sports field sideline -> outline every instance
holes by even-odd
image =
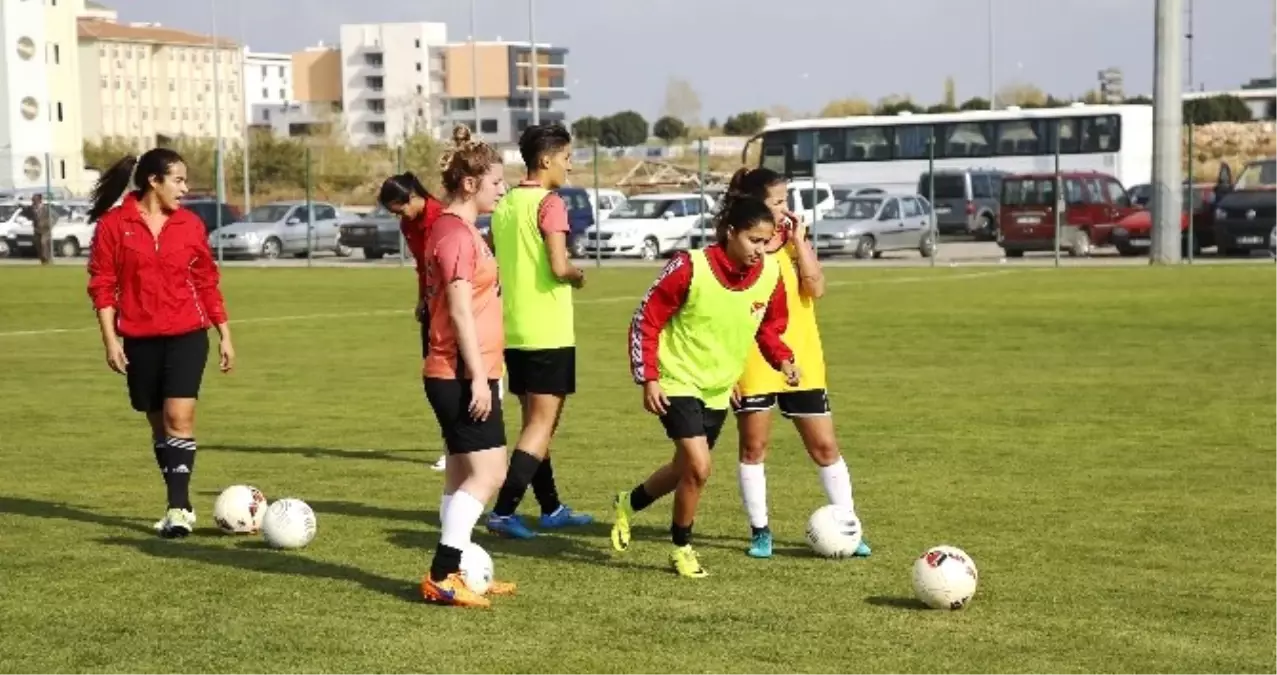
[[[814,470],[789,427],[779,424],[769,468],[777,557],[761,562],[744,556],[749,531],[735,490],[735,433],[729,423],[696,527],[708,580],[682,580],[666,571],[668,504],[644,511],[630,552],[615,555],[607,545],[608,501],[670,452],[658,423],[643,411],[627,370],[625,334],[630,314],[655,269],[594,270],[579,297],[580,394],[571,400],[553,450],[563,497],[603,521],[592,529],[518,542],[475,536],[521,593],[483,613],[440,609],[421,603],[416,588],[436,539],[440,476],[426,468],[440,453],[438,434],[421,394],[412,269],[226,269],[223,280],[240,357],[235,374],[207,373],[198,423],[199,457],[193,484],[201,522],[194,538],[159,540],[148,529],[165,505],[142,422],[129,410],[122,379],[107,371],[80,268],[0,267],[0,449],[0,671],[632,671],[636,672],[959,671],[1272,672],[1277,614],[1274,408],[1277,304],[1272,266],[1231,265],[1189,268],[828,270],[833,287],[819,306],[840,440],[853,472],[857,505],[875,554],[867,560],[827,561],[810,556],[802,537],[806,516],[824,500]],[[318,513],[319,536],[302,552],[274,552],[255,539],[219,535],[209,518],[215,493],[233,483],[253,483],[270,498],[304,498]],[[981,585],[970,608],[960,613],[921,611],[910,598],[909,565],[926,548],[943,542],[963,547],[980,565]]]

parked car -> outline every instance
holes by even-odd
[[[304,257],[310,251],[330,251],[341,257],[349,257],[354,250],[338,242],[340,221],[336,207],[326,202],[312,202],[309,214],[305,201],[287,201],[267,204],[256,207],[242,219],[210,234],[210,245],[215,254],[220,248],[224,257],[258,257],[273,259],[290,254]]]
[[[1236,182],[1231,181],[1231,170],[1226,163],[1222,166],[1215,190],[1217,198],[1213,215],[1215,240],[1220,255],[1247,255],[1254,250],[1269,249],[1277,252],[1277,159],[1270,158],[1247,163],[1238,176]]]
[[[846,254],[850,253],[861,259],[878,258],[886,251],[916,250],[924,257],[931,257],[935,253],[934,223],[935,215],[929,202],[922,195],[892,195],[871,194],[860,196],[850,196],[838,202],[825,218],[812,225],[815,249],[818,255]]]
[[[586,191],[593,205],[597,207],[599,221],[606,220],[614,210],[623,204],[626,200],[626,196],[621,191],[613,189],[601,189],[587,188]]]
[[[567,241],[568,249],[570,255],[577,258],[585,256],[586,234],[595,223],[593,204],[586,190],[578,187],[565,186],[559,188],[555,191],[564,202],[568,212],[569,230]]]
[[[1183,191],[1183,206],[1180,228],[1182,249],[1187,256],[1189,245],[1189,227],[1191,222],[1193,254],[1197,255],[1203,249],[1214,245],[1212,214],[1214,198],[1214,185],[1186,186]],[[1141,209],[1119,220],[1112,232],[1111,241],[1121,256],[1133,256],[1146,254],[1151,247],[1152,229],[1152,215],[1149,210]]]
[[[1006,172],[992,169],[946,169],[934,171],[934,208],[939,232],[943,234],[971,234],[978,238],[992,241],[996,239],[1000,205],[1001,185]],[[928,196],[931,189],[931,174],[924,172],[919,178],[917,194]]]
[[[1108,174],[1091,171],[1063,172],[1059,178],[1064,194],[1060,233],[1060,247],[1074,257],[1089,256],[1094,249],[1110,245],[1112,232],[1117,222],[1137,211],[1119,180]],[[1026,251],[1052,251],[1055,245],[1056,179],[1055,173],[1010,174],[1004,177],[997,242],[1008,257],[1022,257]]]
[[[55,216],[55,221],[51,229],[50,238],[54,255],[66,257],[76,257],[90,245],[96,225],[88,223],[87,214],[78,214],[72,211],[61,203],[50,203]],[[38,257],[33,225],[30,220],[24,217],[19,217],[14,225],[10,228],[7,241],[8,255],[15,257]],[[29,205],[20,205],[20,209]]]
[[[0,258],[9,256],[13,254],[14,238],[20,225],[29,224],[26,218],[22,214],[23,204],[12,200],[0,201]]]
[[[632,257],[654,260],[677,249],[688,233],[700,223],[702,216],[709,213],[713,205],[709,198],[693,193],[633,195],[605,221],[586,233],[585,255],[599,254],[606,257]]]
[[[399,254],[401,242],[400,219],[379,204],[375,209],[356,221],[344,223],[340,227],[339,241],[340,245],[355,249],[362,249],[364,259],[380,259],[389,254]]]
[[[207,231],[211,234],[218,226],[218,211],[221,211],[221,225],[225,226],[242,220],[242,212],[237,208],[223,202],[219,203],[216,198],[196,197],[188,197],[182,200],[182,206],[195,213],[204,224]]]

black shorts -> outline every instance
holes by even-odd
[[[700,398],[687,396],[674,396],[668,398],[669,404],[664,415],[660,419],[669,439],[674,440],[693,438],[701,436],[706,437],[710,448],[714,448],[726,419],[727,411],[708,408]]]
[[[469,411],[471,396],[471,380],[431,378],[426,376],[423,380],[426,397],[432,408],[442,432],[448,454],[463,454],[506,446],[505,428],[502,413],[500,380],[489,380],[492,397],[492,410],[485,421],[474,421]]]
[[[565,396],[576,392],[576,350],[574,346],[544,349],[506,349],[504,355],[510,393],[520,396],[528,394],[549,394]]]
[[[209,339],[206,330],[197,330],[192,332],[175,336],[123,339],[123,349],[128,362],[126,377],[130,400],[133,408],[140,412],[161,412],[166,399],[198,399],[209,350]]]
[[[832,414],[826,389],[812,389],[810,390],[794,391],[743,397],[738,405],[733,405],[734,412],[738,414],[746,412],[761,412],[769,410],[778,404],[783,416],[787,418],[825,416]]]

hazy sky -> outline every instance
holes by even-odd
[[[629,107],[651,117],[662,109],[666,84],[672,76],[689,80],[701,97],[704,118],[781,104],[797,111],[815,111],[827,100],[856,96],[874,100],[893,93],[908,94],[921,103],[941,99],[944,78],[955,77],[959,100],[988,93],[988,6],[993,2],[996,76],[998,83],[1030,82],[1058,95],[1079,94],[1096,86],[1097,71],[1110,66],[1123,69],[1128,93],[1152,93],[1154,0],[536,0],[536,40],[568,48],[569,115],[604,114]],[[104,0],[118,10],[122,21],[157,21],[170,26],[211,33],[214,6],[219,32],[258,51],[295,51],[322,41],[335,44],[340,24],[409,21],[447,22],[449,40],[464,41],[470,33],[470,0]],[[1194,80],[1209,89],[1227,89],[1273,72],[1274,0],[1199,0],[1195,3]],[[528,0],[476,0],[478,39],[528,39]]]

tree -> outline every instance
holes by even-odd
[[[719,130],[720,126],[717,118],[711,117],[708,124],[708,129],[711,131],[715,131]]]
[[[958,112],[957,108],[946,103],[940,103],[929,106],[925,111],[927,113],[947,113]]]
[[[638,112],[627,110],[615,114],[601,120],[599,141],[603,146],[612,148],[625,147],[632,147],[642,145],[647,141],[649,128],[647,121]]]
[[[1253,119],[1252,112],[1243,100],[1237,97],[1228,95],[1221,95],[1216,97],[1192,99],[1184,102],[1183,107],[1183,120],[1187,123],[1195,125],[1202,125],[1220,122],[1247,122]]]
[[[959,106],[959,110],[963,111],[990,110],[990,102],[986,99],[977,96],[965,101]]]
[[[1126,98],[1124,101],[1125,104],[1142,105],[1152,105],[1153,101],[1150,97],[1143,95],[1137,95],[1135,96]]]
[[[592,143],[597,142],[601,139],[602,131],[602,124],[600,118],[593,116],[584,116],[576,120],[571,126],[572,133],[575,138],[581,142]]]
[[[732,136],[752,136],[762,131],[766,124],[766,115],[761,111],[750,111],[731,116],[723,123],[723,133]]]
[[[947,76],[944,83],[943,106],[950,110],[957,110],[956,85],[954,78],[951,76]]]
[[[1047,99],[1046,94],[1039,88],[1033,85],[1025,83],[1013,82],[1002,87],[997,93],[997,101],[1002,106],[1017,106],[1029,108],[1036,107],[1043,107]]]
[[[686,137],[688,130],[687,125],[681,120],[675,117],[666,115],[657,120],[653,126],[652,131],[653,135],[669,143],[671,143],[679,139]]]
[[[702,107],[699,96],[688,81],[676,78],[670,78],[666,88],[663,115],[667,117],[672,117],[683,122],[685,126],[691,126],[699,124]]]
[[[838,99],[826,103],[819,113],[819,117],[826,118],[832,118],[849,117],[871,115],[874,107],[867,100],[856,98],[846,98]]]
[[[906,111],[914,113],[918,113],[923,112],[923,109],[914,103],[910,98],[893,94],[883,98],[879,102],[874,111],[874,115],[895,115]]]

